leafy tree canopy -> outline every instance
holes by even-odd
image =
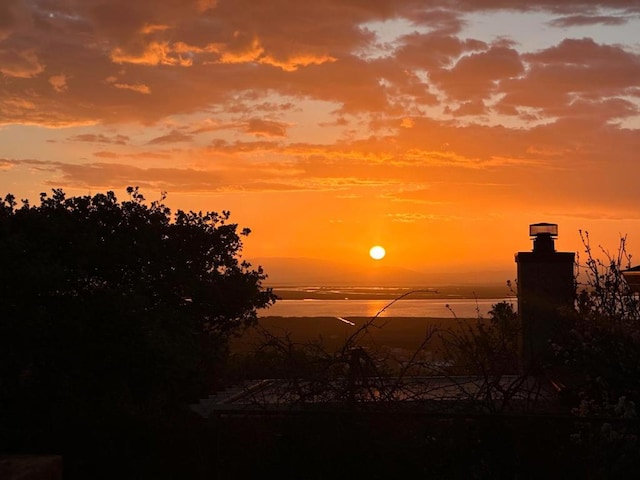
[[[92,409],[102,413],[112,411],[151,415],[193,399],[216,381],[216,368],[225,354],[228,337],[257,321],[257,309],[267,307],[276,299],[270,290],[263,288],[264,272],[239,259],[243,237],[250,233],[229,222],[229,213],[171,211],[160,201],[147,204],[137,188],[128,187],[129,199],[120,203],[113,192],[67,198],[62,190],[56,188],[51,196],[41,193],[39,206],[23,201],[21,207],[10,194],[0,202],[0,407],[8,416],[18,413],[35,416],[44,424],[55,418],[77,418]]]

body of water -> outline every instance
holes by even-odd
[[[480,315],[485,317],[493,305],[502,301],[507,301],[513,304],[515,311],[518,301],[514,298],[494,298],[484,299],[462,298],[452,299],[402,299],[397,301],[376,299],[347,299],[343,300],[327,299],[311,299],[279,300],[271,308],[259,311],[261,317],[273,316],[292,317],[372,317],[382,310],[381,316],[391,317],[474,318]]]

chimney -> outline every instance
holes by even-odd
[[[529,252],[519,252],[514,256],[517,266],[518,312],[521,328],[521,340],[520,344],[522,372],[531,373],[544,365],[553,355],[550,342],[563,333],[566,323],[563,312],[573,308],[575,296],[574,266],[575,254],[571,252],[556,252],[554,243],[558,235],[558,225],[549,223],[530,224],[529,233],[533,241],[533,249]]]

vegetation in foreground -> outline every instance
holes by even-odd
[[[569,416],[513,416],[497,409],[434,417],[401,415],[390,411],[374,417],[356,409],[345,415],[211,419],[208,423],[188,413],[187,404],[217,388],[229,371],[229,340],[257,321],[256,311],[276,300],[270,289],[263,288],[264,273],[239,260],[243,235],[224,213],[170,212],[160,201],[147,205],[137,189],[129,188],[130,200],[119,203],[113,194],[67,198],[60,189],[41,197],[39,206],[18,205],[9,194],[0,205],[0,449],[5,452],[63,454],[66,478],[179,478],[250,477],[257,471],[276,473],[286,478],[345,478],[361,474],[377,478],[401,475],[488,478],[532,478],[550,472],[593,478],[623,477],[640,465],[636,405],[640,398],[640,323],[637,299],[628,289],[619,272],[630,263],[623,240],[618,253],[597,261],[585,236],[586,260],[575,311],[568,312],[568,336],[555,340],[556,366],[581,372],[566,398]],[[401,358],[391,349],[372,351],[376,334],[385,324],[373,317],[330,347],[321,341],[303,342],[268,331],[253,358],[253,366],[287,378],[315,378],[321,383],[349,373],[355,350],[372,374],[404,376],[435,373],[473,373],[485,377],[487,387],[502,388],[493,379],[514,372],[517,329],[516,318],[508,304],[497,304],[488,319],[462,323],[456,331],[445,331],[434,350],[437,328],[424,329],[413,353]],[[446,365],[427,352],[436,350],[455,362]]]
[[[219,387],[230,337],[258,320],[256,310],[268,306],[276,299],[269,289],[263,288],[264,273],[239,260],[243,237],[250,233],[229,222],[229,213],[172,212],[160,201],[147,204],[136,188],[128,188],[129,199],[120,203],[113,193],[67,198],[62,190],[54,190],[52,196],[41,194],[39,205],[19,204],[8,194],[0,204],[0,452],[63,453],[67,475],[87,463],[95,465],[134,458],[141,445],[154,445],[154,432],[175,428],[184,421],[187,403]],[[147,446],[139,451],[151,454]]]

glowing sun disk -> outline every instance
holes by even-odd
[[[385,249],[381,246],[374,246],[370,249],[369,253],[370,257],[375,260],[379,260],[385,257],[386,253]]]

